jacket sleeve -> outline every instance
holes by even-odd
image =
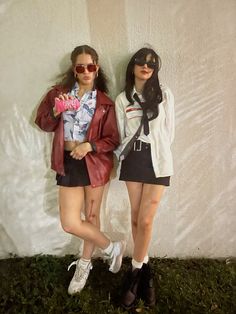
[[[109,105],[106,114],[104,118],[102,127],[101,138],[95,141],[94,143],[96,147],[96,152],[99,153],[104,153],[112,151],[116,150],[115,149],[119,144],[119,136],[116,119],[114,105]]]
[[[170,142],[171,143],[173,142],[175,134],[175,121],[174,102],[174,97],[170,89],[168,88],[166,88],[165,93],[166,102],[165,106],[166,120],[166,127],[168,131]]]
[[[59,96],[58,95],[58,91],[54,88],[48,92],[40,104],[39,107],[37,111],[35,122],[41,129],[47,132],[54,132],[57,127],[59,123],[61,115],[57,116],[59,117],[54,117],[53,112],[54,103],[55,97]]]

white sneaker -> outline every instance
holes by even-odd
[[[126,247],[126,241],[122,241],[124,240],[118,242],[114,242],[113,245],[113,249],[110,256],[109,255],[110,261],[110,266],[109,271],[113,272],[111,273],[116,273],[120,270],[122,262],[123,255]]]
[[[92,265],[90,261],[86,267],[82,267],[80,260],[78,260],[71,263],[68,268],[68,272],[72,265],[76,265],[76,269],[73,277],[69,285],[68,290],[68,294],[72,295],[78,293],[83,289],[85,285],[91,269],[92,269]]]

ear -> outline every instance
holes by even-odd
[[[74,77],[77,78],[77,72],[75,71],[75,67],[72,67],[72,70],[74,74]]]

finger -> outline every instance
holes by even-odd
[[[76,154],[72,151],[70,154],[71,157],[74,158],[75,158]]]

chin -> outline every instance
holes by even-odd
[[[84,80],[86,81],[82,81],[80,82],[84,85],[93,85],[94,82],[91,80]]]

